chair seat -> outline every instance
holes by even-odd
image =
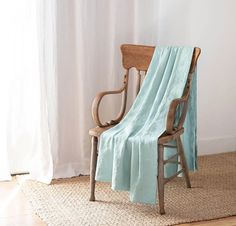
[[[170,142],[172,140],[174,140],[182,134],[184,133],[184,128],[182,128],[178,130],[173,134],[166,134],[166,132],[163,133],[158,139],[158,143],[160,144],[164,144]]]
[[[100,127],[98,126],[89,130],[89,135],[91,136],[98,137],[105,131],[115,126],[116,125],[112,125],[110,126],[104,127]]]
[[[176,137],[177,137],[184,133],[184,128],[181,129],[177,131],[173,134],[171,135],[164,133],[159,137],[158,142],[159,144],[163,144],[169,142],[171,140],[176,139]],[[105,131],[115,126],[116,125],[112,125],[110,126],[104,127],[100,127],[98,126],[94,128],[91,128],[89,131],[89,135],[91,136],[98,137]]]
[[[176,137],[177,137],[184,133],[184,128],[181,129],[177,131],[173,134],[171,135],[164,133],[159,137],[158,142],[159,144],[163,144],[169,142],[171,140],[176,139]],[[98,137],[105,131],[115,126],[116,125],[112,125],[110,126],[104,127],[100,127],[98,126],[94,128],[91,128],[89,131],[89,135],[91,136]]]

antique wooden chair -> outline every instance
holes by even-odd
[[[147,72],[155,47],[138,45],[125,44],[121,46],[122,57],[122,61],[125,71],[123,87],[118,90],[101,92],[95,98],[92,105],[92,115],[97,127],[90,129],[89,133],[92,138],[91,160],[90,173],[90,186],[91,192],[90,197],[90,201],[95,201],[95,175],[98,151],[97,146],[99,137],[102,133],[120,122],[125,113],[127,98],[129,74],[130,69],[134,67],[137,71],[137,79],[136,92],[139,92],[141,84],[141,71]],[[183,126],[185,119],[192,80],[193,73],[196,67],[197,61],[201,51],[200,48],[194,48],[190,70],[182,98],[175,99],[171,102],[167,118],[166,131],[157,139],[158,151],[158,193],[160,214],[165,214],[164,205],[164,185],[172,179],[181,173],[183,173],[188,188],[191,187],[188,170],[186,162],[182,143],[180,137],[184,132]],[[118,114],[117,118],[108,122],[102,123],[99,116],[99,106],[103,97],[110,94],[119,94],[123,93],[120,113]],[[164,173],[164,165],[168,163],[176,163],[181,165],[181,170],[169,178],[165,178]],[[177,148],[177,154],[166,160],[165,161],[163,155],[165,147],[172,148]],[[175,116],[177,109],[180,104],[182,105],[183,109],[177,125],[175,125]],[[169,141],[176,141],[176,145],[170,145]],[[177,156],[179,156],[180,161],[175,161]]]

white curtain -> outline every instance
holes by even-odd
[[[12,49],[11,55],[19,63],[19,68],[14,68],[13,78],[14,82],[10,82],[10,106],[3,106],[4,109],[8,108],[7,133],[3,132],[6,142],[1,144],[0,159],[5,164],[4,169],[0,169],[4,173],[0,179],[8,179],[13,166],[18,168],[14,171],[25,171],[30,172],[31,178],[48,183],[54,178],[68,177],[89,173],[90,153],[90,143],[88,129],[94,126],[91,116],[91,103],[96,93],[103,90],[119,88],[122,83],[122,73],[121,60],[119,47],[123,43],[135,43],[155,45],[157,40],[158,1],[154,0],[147,1],[137,0],[54,0],[21,0],[19,4],[22,15],[19,15],[18,22],[22,24],[22,17],[25,13],[22,4],[31,5],[31,9],[26,12],[32,17],[30,21],[28,15],[24,23],[28,28],[18,35],[30,46],[28,49],[17,40],[12,40],[20,46],[17,50]],[[113,116],[119,111],[119,99],[107,98],[103,104],[104,121]],[[25,157],[23,169],[20,164],[16,167],[13,157],[17,154],[20,163]],[[20,62],[22,58],[21,53],[24,53],[24,68]],[[13,26],[13,31],[18,26]]]
[[[0,180],[10,179],[10,173],[25,172],[29,171],[30,161],[30,156],[34,149],[36,137],[36,124],[38,124],[39,108],[38,109],[39,95],[39,84],[38,61],[34,59],[38,59],[36,28],[35,19],[36,10],[34,2],[26,0],[17,1],[12,0],[0,2],[0,62],[0,101],[1,105],[0,112]]]

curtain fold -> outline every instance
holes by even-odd
[[[26,30],[32,36],[31,40],[32,46],[30,50],[34,53],[26,55],[32,60],[26,61],[26,66],[22,70],[27,69],[29,78],[22,79],[24,75],[18,75],[18,82],[22,84],[22,80],[31,82],[24,86],[24,96],[19,86],[19,93],[21,93],[20,102],[26,102],[25,108],[23,112],[21,105],[15,105],[16,99],[11,99],[11,105],[16,107],[10,110],[12,115],[9,119],[6,126],[13,125],[11,132],[6,133],[8,142],[5,153],[10,156],[16,152],[27,157],[24,171],[28,171],[33,179],[48,183],[54,178],[69,177],[89,173],[90,153],[90,142],[88,130],[94,126],[91,116],[91,104],[94,97],[99,91],[119,88],[122,84],[122,73],[121,60],[119,46],[124,43],[143,43],[151,45],[156,45],[157,27],[157,10],[153,7],[158,7],[158,1],[152,0],[146,3],[140,0],[135,1],[115,0],[103,0],[99,1],[91,0],[31,0],[31,6],[32,18],[30,27]],[[115,97],[111,99],[107,98],[103,104],[104,121],[114,116],[119,110],[120,97]],[[20,145],[16,144],[12,150],[8,149],[12,144],[12,138],[21,140],[22,133],[27,140]],[[4,163],[12,162],[10,157],[4,156]],[[21,129],[27,125],[31,125],[27,131]],[[6,165],[5,171],[9,177],[9,170]],[[17,135],[14,128],[21,128]],[[29,0],[23,0],[24,4],[29,4]],[[16,126],[18,121],[22,121],[21,125]],[[145,11],[141,10],[145,4]],[[18,54],[25,51],[21,49]],[[3,156],[3,151],[0,155]]]

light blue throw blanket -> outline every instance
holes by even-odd
[[[146,76],[141,89],[133,105],[127,115],[119,124],[103,133],[100,138],[96,177],[96,181],[112,182],[112,189],[117,190],[125,190],[130,191],[130,201],[137,202],[155,204],[157,192],[157,143],[158,137],[166,130],[166,125],[167,115],[171,101],[182,96],[190,67],[193,52],[193,48],[189,47],[157,47],[155,51]],[[182,137],[185,149],[186,160],[190,169],[194,170],[196,166],[196,76],[195,74],[189,102],[189,106],[185,124],[185,132],[184,137]],[[177,170],[176,164],[168,164],[165,168],[165,175],[169,176]],[[165,159],[176,153],[176,150],[170,149],[165,150]]]

